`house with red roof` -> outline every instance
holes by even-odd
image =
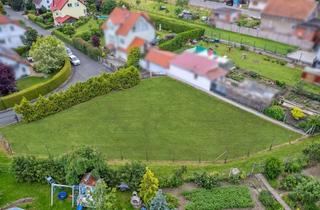
[[[167,74],[170,67],[170,63],[177,55],[177,54],[167,51],[160,50],[155,48],[150,48],[147,53],[144,59],[140,61],[140,65],[142,68],[147,70],[153,73],[161,75],[165,75]]]
[[[10,19],[6,16],[2,15],[0,15],[0,46],[2,46],[8,48],[16,48],[22,46],[23,46],[22,37],[23,39],[26,30],[20,25],[19,21]]]
[[[113,51],[116,57],[122,59],[126,61],[128,53],[132,48],[136,47],[140,48],[141,52],[144,53],[156,36],[156,31],[152,23],[150,17],[146,13],[142,12],[134,12],[130,11],[125,8],[115,8],[110,15],[106,22],[102,25],[102,29],[104,32],[106,47]]]
[[[87,10],[83,0],[52,0],[51,4],[50,9],[53,15],[55,25],[60,25],[66,23],[72,22],[82,17],[87,15]]]
[[[16,79],[19,79],[23,77],[27,76],[31,74],[32,66],[24,59],[19,56],[14,50],[0,46],[0,63],[2,63],[9,66],[13,69],[15,76]]]
[[[268,31],[279,34],[286,35],[293,35],[296,26],[301,23],[309,21],[317,17],[318,10],[318,6],[316,0],[289,0],[291,1],[283,0],[268,0],[266,6],[263,10],[261,16],[261,24],[260,28],[264,31]]]
[[[208,91],[212,91],[222,93],[224,93],[224,85],[223,83],[228,72],[228,70],[221,68],[216,60],[210,59],[206,57],[193,53],[185,52],[181,54],[174,57],[170,62],[170,67],[168,71],[168,75],[174,78],[196,87],[203,90]]]

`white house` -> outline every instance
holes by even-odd
[[[33,0],[33,4],[34,3],[36,9],[38,10],[42,8],[43,7],[47,9],[48,10],[50,10],[50,5],[52,4],[52,0]]]
[[[175,58],[171,60],[170,64],[170,68],[167,74],[172,77],[207,91],[211,91],[215,92],[224,93],[224,87],[223,82],[228,71],[224,69],[220,68],[217,62],[211,59],[189,52],[185,52],[180,55],[176,56]]]
[[[174,59],[177,55],[174,53],[166,51],[164,51],[154,48],[150,48],[144,59],[140,61],[140,65],[142,68],[152,72],[153,73],[161,75],[165,75],[167,74],[170,67],[170,63],[172,59]]]
[[[140,48],[141,52],[144,53],[156,36],[156,31],[149,17],[146,13],[140,12],[132,12],[124,8],[115,8],[110,15],[107,21],[102,25],[102,29],[104,32],[105,41],[106,45],[110,50],[114,51],[115,56],[124,60],[127,60],[127,56],[129,52],[132,48],[136,47]]]
[[[26,30],[21,26],[20,25],[18,21],[9,19],[7,16],[1,15],[0,16],[0,46],[2,46],[8,48],[16,48],[22,46],[23,46],[23,44],[22,39],[24,35]]]
[[[53,15],[55,25],[59,25],[70,22],[73,22],[81,17],[83,17],[87,15],[87,8],[86,8],[84,0],[52,0],[52,2],[50,6],[50,9]]]
[[[16,80],[26,76],[30,75],[31,73],[32,68],[30,64],[25,60],[20,57],[14,50],[0,46],[0,63],[2,63],[9,66],[14,70]]]

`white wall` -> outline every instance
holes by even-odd
[[[42,0],[39,5],[35,4],[36,9],[41,9],[42,7],[42,6],[46,8],[48,10],[50,10],[50,6],[52,2],[52,0]]]
[[[187,82],[199,87],[205,90],[210,91],[211,83],[212,82],[208,79],[202,76],[198,75],[197,78],[196,78],[194,73],[183,69],[179,67],[174,65],[170,65],[170,68],[167,75],[175,77]]]
[[[0,45],[1,45],[7,48],[16,48],[22,46],[23,46],[22,39],[23,35],[24,37],[25,29],[19,26],[9,23],[11,24],[0,25]]]
[[[140,60],[139,63],[141,67],[142,68],[148,71],[150,71],[156,74],[165,75],[166,75],[168,71],[169,70],[165,68],[154,63],[148,61],[142,60]]]
[[[31,67],[13,60],[9,59],[10,58],[0,56],[0,62],[7,65],[12,67],[15,73],[15,76],[16,80],[21,78],[22,77],[30,75],[31,71]]]

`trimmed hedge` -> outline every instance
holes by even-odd
[[[52,24],[46,24],[39,21],[37,21],[37,16],[33,14],[28,14],[28,19],[30,20],[39,26],[44,29],[49,29],[53,27],[54,26],[52,22]]]
[[[179,33],[196,29],[198,28],[196,28],[187,24],[176,21],[172,21],[172,19],[170,19],[153,14],[149,14],[150,18],[155,25],[157,29],[161,23],[161,28],[164,30],[171,31],[175,33]]]
[[[159,45],[159,47],[161,50],[174,51],[178,50],[185,45],[186,42],[191,39],[197,39],[201,38],[202,35],[203,37],[205,30],[203,29],[196,29],[194,30],[186,31],[178,34],[176,37]]]
[[[139,71],[134,67],[133,66],[123,69],[111,74],[103,74],[97,77],[91,78],[85,82],[79,82],[67,89],[66,91],[54,93],[47,98],[41,96],[37,99],[35,103],[32,103],[25,98],[21,102],[20,104],[15,106],[14,108],[17,113],[22,115],[24,120],[27,122],[35,121],[43,118],[47,116],[61,111],[69,108],[75,105],[82,103],[91,99],[97,96],[104,95],[112,91],[116,91],[130,88],[136,85],[140,82],[140,76]]]
[[[61,32],[57,30],[54,30],[50,33],[55,36],[62,41],[71,45],[73,44],[72,40],[73,39],[69,37]]]
[[[76,48],[81,51],[85,54],[89,56],[91,58],[95,60],[98,60],[102,53],[100,49],[96,47],[94,47],[89,43],[82,39],[82,38],[77,37],[72,39],[72,45]]]
[[[49,80],[43,83],[38,84],[25,89],[16,93],[11,94],[0,99],[2,103],[0,103],[0,110],[3,110],[12,107],[16,104],[20,103],[23,98],[30,100],[37,98],[40,95],[45,95],[50,92],[57,88],[68,79],[71,74],[71,70],[72,72],[70,61],[66,60],[65,64],[61,70]]]

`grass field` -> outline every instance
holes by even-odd
[[[53,77],[51,76],[49,76],[45,78],[46,77],[37,77],[31,76],[29,77],[28,77],[17,80],[17,88],[20,90],[22,90],[37,84],[45,82],[51,78]]]
[[[271,144],[276,145],[295,139],[300,135],[275,125],[220,101],[198,90],[168,78],[164,77],[145,80],[139,85],[129,90],[119,92],[96,98],[86,103],[81,104],[58,114],[53,115],[41,120],[28,124],[20,124],[4,128],[0,131],[12,145],[14,150],[18,154],[32,154],[37,155],[60,154],[78,145],[94,145],[105,154],[107,159],[174,160],[214,160],[221,154],[227,152],[228,159],[246,155],[248,152],[253,153],[268,148]]]

